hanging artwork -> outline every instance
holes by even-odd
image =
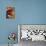
[[[28,24],[26,25],[26,24],[22,25],[20,24],[20,25],[18,25],[18,28],[20,32],[20,40],[24,40],[25,39],[25,40],[32,40],[32,41],[46,41],[46,25],[30,25],[30,24]],[[19,28],[20,28],[20,29]],[[19,33],[19,32],[18,32]]]
[[[14,7],[10,7],[10,6],[6,8],[6,18],[9,19],[14,19],[15,17],[15,8]]]
[[[15,44],[16,38],[16,33],[12,32],[8,35],[8,41],[9,39],[8,46],[10,43],[11,40],[11,44]]]

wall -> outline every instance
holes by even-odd
[[[19,24],[46,24],[46,0],[16,0],[16,13],[18,18],[19,16],[19,22],[18,20]]]
[[[11,6],[16,7],[16,1],[14,0],[15,1],[11,0],[0,0],[0,44],[7,44],[9,42],[8,38],[8,34],[11,32],[16,32],[16,36],[17,34],[17,19],[6,19],[6,8],[7,6]],[[17,38],[15,42],[17,43]]]
[[[7,37],[10,31],[11,32],[12,31],[13,32],[17,32],[15,33],[19,32],[17,30],[17,24],[46,24],[46,0],[0,0],[0,44],[3,43],[8,43],[8,41]],[[16,7],[16,19],[12,20],[11,19],[7,19],[5,18],[6,16],[6,6],[9,6],[7,5],[11,5],[15,7]],[[17,41],[16,40],[16,42],[17,42]]]

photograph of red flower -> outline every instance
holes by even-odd
[[[7,7],[6,12],[6,18],[8,19],[12,19],[13,18],[14,20],[15,16],[15,8],[13,7]]]

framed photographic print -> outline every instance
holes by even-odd
[[[6,19],[14,19],[15,17],[15,8],[11,6],[10,6],[6,8]]]

